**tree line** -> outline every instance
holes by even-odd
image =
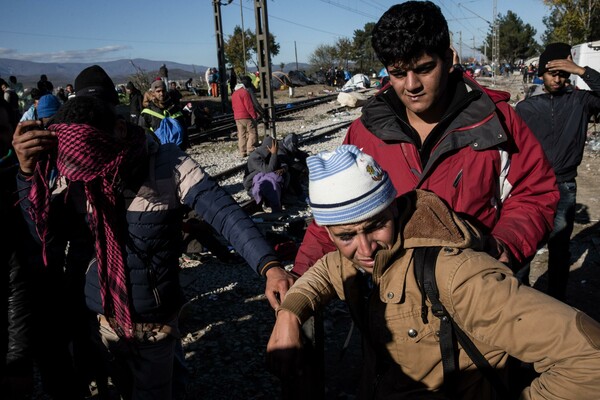
[[[544,0],[539,6],[548,8],[550,12],[543,20],[546,29],[542,36],[542,43],[538,43],[535,37],[537,30],[529,24],[524,23],[518,15],[509,10],[505,15],[499,14],[497,19],[499,34],[499,62],[514,64],[520,60],[524,60],[539,54],[546,44],[554,42],[565,42],[572,45],[600,39],[600,19],[599,0]],[[375,22],[369,22],[361,29],[355,30],[352,38],[342,37],[329,44],[318,45],[308,59],[312,70],[326,69],[336,67],[358,72],[375,72],[383,67],[377,59],[371,45],[371,35]],[[256,35],[250,29],[243,31],[236,25],[232,34],[225,39],[224,50],[227,63],[235,69],[237,73],[243,73],[245,64],[256,62]],[[481,46],[475,49],[490,56],[492,45],[492,27],[490,26]],[[280,47],[274,35],[270,34],[269,41],[271,56],[279,55]]]

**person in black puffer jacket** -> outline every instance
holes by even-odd
[[[94,66],[82,71],[75,83],[78,96],[63,106],[47,130],[31,130],[23,134],[34,122],[22,125],[14,132],[13,141],[21,169],[17,177],[22,209],[28,217],[29,231],[42,243],[47,262],[58,262],[65,257],[65,244],[72,239],[82,242],[82,235],[69,228],[86,226],[93,239],[69,249],[69,254],[79,249],[83,255],[93,247],[85,263],[81,256],[76,266],[85,271],[85,299],[89,313],[91,334],[115,383],[124,397],[134,400],[149,398],[171,399],[175,360],[179,339],[178,322],[179,312],[184,301],[179,281],[179,258],[183,247],[182,218],[185,211],[192,209],[226,239],[258,274],[267,277],[266,294],[272,307],[276,307],[294,280],[282,267],[274,252],[254,223],[229,194],[223,189],[191,158],[175,144],[158,144],[139,127],[119,119],[115,112],[116,96],[113,82],[100,67]],[[56,148],[57,185],[52,186],[40,171],[52,166],[53,158],[44,159],[40,156]],[[50,188],[53,195],[66,194],[66,201],[45,203]],[[37,154],[28,152],[32,140],[41,145]]]

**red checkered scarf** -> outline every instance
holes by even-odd
[[[55,132],[58,139],[58,154],[56,164],[60,175],[73,182],[83,182],[87,200],[91,208],[90,223],[95,234],[95,242],[99,279],[104,310],[107,316],[114,316],[113,328],[120,337],[131,338],[133,329],[130,309],[125,266],[123,239],[118,228],[116,208],[116,188],[120,174],[138,164],[145,151],[145,134],[140,129],[131,129],[125,143],[118,141],[113,137],[91,126],[82,124],[54,124],[48,129]],[[53,160],[47,159],[38,163],[29,197],[32,204],[30,212],[44,246],[44,262],[50,194],[48,178]]]

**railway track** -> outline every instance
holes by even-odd
[[[190,132],[189,137],[191,144],[196,144],[204,141],[229,135],[231,132],[236,130],[235,122],[233,118],[233,114],[225,114],[214,119],[211,124],[212,128],[209,130],[198,132]],[[329,102],[337,98],[337,93],[291,103],[283,104],[277,104],[275,107],[276,118],[295,113]]]
[[[348,127],[353,121],[344,121],[325,128],[321,128],[315,129],[298,134],[300,138],[300,146],[322,139],[340,130]],[[222,181],[244,170],[246,166],[247,162],[242,162],[242,163],[213,175],[213,178],[218,181]]]

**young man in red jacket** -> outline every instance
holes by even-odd
[[[507,102],[510,97],[508,93],[485,89],[454,67],[447,23],[439,7],[429,1],[409,1],[391,7],[378,21],[372,32],[372,45],[379,59],[388,71],[389,83],[362,108],[362,116],[351,125],[343,144],[352,144],[371,156],[388,173],[399,197],[415,188],[434,192],[452,209],[480,229],[485,235],[485,251],[516,270],[535,255],[538,245],[547,238],[552,229],[554,216],[559,196],[554,175],[539,143],[532,133]],[[325,254],[336,249],[326,230],[313,222],[309,227],[296,257],[293,271],[300,276]],[[314,364],[298,382],[290,383],[292,392],[298,392],[310,387],[323,388],[318,366]],[[303,329],[309,333],[313,328],[307,323]],[[323,396],[313,391],[312,396]]]
[[[554,215],[559,197],[553,172],[536,138],[508,104],[509,94],[483,88],[454,68],[447,24],[439,8],[431,2],[410,1],[392,7],[384,14],[374,28],[372,39],[373,48],[389,74],[390,82],[363,108],[362,116],[351,125],[343,143],[355,145],[372,156],[388,172],[399,195],[414,189],[422,189],[434,192],[454,210],[480,228],[486,235],[486,252],[515,269],[533,257],[539,243],[546,239],[552,229]],[[294,271],[300,275],[324,254],[335,249],[324,229],[313,224],[308,229],[295,261]]]
[[[237,84],[231,98],[234,117],[236,123],[238,138],[238,149],[241,157],[245,157],[254,150],[258,143],[257,130],[257,113],[254,107],[251,96],[243,84]]]

